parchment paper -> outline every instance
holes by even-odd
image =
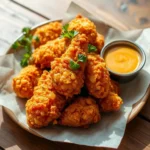
[[[139,30],[124,32],[118,31],[112,28],[101,22],[96,18],[80,7],[72,2],[65,16],[64,22],[66,22],[80,13],[85,16],[90,18],[97,26],[98,31],[104,35],[106,40],[106,44],[111,41],[118,39],[127,39],[135,42],[141,46],[144,50],[146,54],[147,60],[145,66],[138,75],[135,79],[128,83],[121,85],[121,96],[124,100],[124,104],[119,112],[109,113],[102,114],[102,120],[98,124],[92,125],[89,129],[73,128],[57,126],[51,126],[41,129],[35,130],[29,128],[26,122],[25,110],[24,107],[26,100],[22,99],[16,97],[12,89],[11,80],[12,82],[12,77],[16,75],[21,70],[20,66],[19,61],[22,51],[16,52],[12,54],[6,55],[0,57],[0,104],[10,109],[14,113],[17,118],[19,122],[23,123],[30,130],[32,130],[47,139],[55,141],[67,142],[85,145],[101,147],[117,148],[122,140],[127,122],[128,115],[129,115],[132,109],[132,105],[139,101],[145,94],[150,82],[150,58],[149,60],[150,54],[150,39],[149,37],[150,33],[150,29]]]

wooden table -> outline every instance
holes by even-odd
[[[20,32],[21,28],[25,26],[32,26],[38,23],[48,19],[62,18],[64,13],[69,5],[71,1],[69,0],[5,0],[0,0],[0,55],[4,54],[9,46]],[[94,0],[90,1],[86,0],[76,0],[75,2],[86,8],[88,8],[92,11],[104,21],[109,23],[114,26],[115,26],[121,30],[128,30],[133,29],[150,27],[150,0]],[[47,149],[56,150],[94,150],[101,150],[106,148],[97,148],[82,146],[71,144],[67,144],[49,141],[35,136],[27,132],[20,127],[11,120],[7,114],[3,110],[1,106],[0,109],[0,149],[17,150],[21,149],[24,150],[49,150]],[[120,146],[118,150],[150,150],[150,96],[145,106],[136,118],[129,123],[126,130],[124,137]]]

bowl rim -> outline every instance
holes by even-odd
[[[133,71],[128,73],[120,73],[113,71],[106,66],[109,72],[115,75],[120,76],[126,77],[134,75],[140,71],[144,66],[146,62],[146,55],[142,47],[140,46],[136,43],[132,41],[128,40],[116,40],[112,41],[106,44],[102,49],[100,55],[103,59],[104,57],[105,52],[108,48],[109,50],[109,47],[120,44],[121,46],[121,44],[125,45],[136,48],[136,50],[140,53],[141,57],[141,62],[139,66]]]

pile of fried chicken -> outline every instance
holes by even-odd
[[[35,49],[30,60],[30,64],[26,67],[22,69],[19,75],[13,78],[12,84],[15,92],[18,97],[28,99],[26,103],[26,116],[29,127],[34,128],[41,128],[49,125],[50,124],[56,124],[74,127],[86,127],[90,124],[96,123],[100,121],[102,112],[111,112],[119,110],[123,102],[119,94],[119,84],[115,81],[111,80],[103,58],[100,57],[100,52],[104,44],[104,37],[96,31],[96,25],[87,18],[79,15],[68,23],[68,33],[76,33],[74,37],[70,38],[66,36],[60,37],[62,33],[62,24],[59,22],[53,22],[38,28],[33,34],[39,37],[39,42],[33,41],[33,44]],[[96,51],[88,52],[89,45],[96,47]],[[81,94],[83,89],[85,94]]]

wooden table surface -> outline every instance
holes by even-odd
[[[0,55],[3,55],[16,37],[20,32],[21,28],[25,26],[32,26],[36,24],[49,19],[62,18],[69,5],[72,0],[0,0]],[[76,0],[75,2],[94,13],[101,18],[104,22],[108,22],[113,26],[115,26],[121,30],[128,30],[133,29],[150,27],[150,0],[91,0]],[[0,106],[0,149],[17,150],[21,149],[22,150],[71,150],[102,150],[107,148],[98,148],[82,146],[71,144],[67,144],[49,141],[35,136],[31,134],[24,130],[12,121]],[[142,110],[135,119],[130,122],[127,126],[123,140],[118,149],[121,150],[150,150],[150,97]]]

